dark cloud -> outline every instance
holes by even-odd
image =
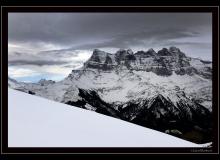
[[[199,57],[206,60],[212,60],[212,17],[211,13],[9,13],[8,20],[8,35],[9,43],[8,47],[9,51],[9,67],[13,65],[13,69],[26,65],[30,66],[32,70],[45,67],[59,67],[63,69],[51,69],[55,72],[60,73],[65,70],[67,74],[72,67],[78,67],[90,57],[93,49],[97,48],[114,50],[121,48],[129,48],[135,51],[140,50],[147,50],[151,48],[158,50],[164,47],[174,46],[178,47],[189,56],[194,57]]]
[[[9,66],[13,66],[28,65],[35,65],[39,66],[48,65],[60,65],[70,63],[66,61],[57,61],[41,60],[12,60],[8,62]]]
[[[52,50],[47,51],[43,51],[38,53],[37,55],[40,57],[53,57],[59,60],[59,58],[66,58],[71,57],[75,57],[81,52],[72,49],[70,48],[66,49]]]
[[[84,44],[73,47],[72,49],[82,49],[101,48],[107,47],[120,48],[129,48],[136,45],[147,45],[149,46],[155,44],[162,44],[170,40],[183,38],[198,37],[199,37],[199,33],[195,31],[193,31],[173,28],[165,29],[157,29],[153,28],[155,29],[144,31],[138,31],[131,33],[124,34],[120,34],[115,36],[111,39],[107,41],[100,42],[88,44]],[[171,44],[169,45],[173,45],[175,44]]]
[[[182,42],[168,41],[164,44],[168,46],[175,45],[179,45],[177,46],[182,45],[186,45],[190,46],[194,45],[192,46],[197,46],[197,47],[202,49],[203,47],[207,49],[211,49],[212,48],[212,44],[210,43],[205,42],[207,43],[203,42],[205,43],[202,42],[184,42],[186,41]]]
[[[191,33],[200,31],[202,26],[205,32],[211,32],[211,14],[205,13],[9,13],[9,41],[14,42],[36,42],[52,43],[52,44],[68,46],[77,46],[90,43],[106,41],[113,38],[114,40],[116,36],[122,36],[121,39],[128,38],[127,42],[134,37],[139,38],[158,37],[167,39],[182,36],[189,36],[189,34],[183,31],[188,31]]]
[[[78,66],[79,65],[66,65],[62,67],[68,68],[71,68],[72,69]]]

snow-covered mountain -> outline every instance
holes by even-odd
[[[128,121],[158,130],[198,143],[205,143],[211,141],[211,133],[212,89],[212,62],[201,60],[197,58],[192,58],[187,56],[176,47],[171,47],[168,49],[164,48],[156,53],[152,48],[147,51],[139,51],[135,53],[131,50],[120,50],[113,54],[96,49],[94,50],[92,55],[80,70],[74,70],[63,80],[56,83],[50,80],[42,80],[37,83],[19,83],[13,80],[9,79],[9,87],[16,89],[60,102],[91,110]]]

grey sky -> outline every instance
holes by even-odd
[[[120,48],[130,48],[135,51],[140,50],[148,50],[149,48],[153,48],[157,51],[163,47],[176,46],[178,47],[189,56],[194,57],[199,57],[206,60],[212,60],[212,20],[211,13],[9,13],[8,31],[9,41],[9,64],[13,66],[16,70],[16,67],[42,67],[45,65],[56,65],[61,67],[68,66],[78,66],[75,64],[81,64],[90,56],[93,49],[98,48],[113,52]]]

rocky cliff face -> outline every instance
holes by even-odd
[[[84,68],[94,68],[102,70],[125,69],[152,72],[156,73],[157,75],[166,76],[171,76],[174,72],[179,75],[192,75],[196,74],[208,79],[212,79],[212,69],[211,62],[204,61],[188,57],[176,47],[171,47],[168,49],[166,48],[160,49],[157,54],[152,48],[147,51],[139,51],[135,53],[130,49],[126,50],[120,50],[113,54],[108,53],[97,49],[94,50],[93,54],[89,60],[85,63]]]
[[[95,49],[91,57],[84,64],[83,68],[79,70],[73,70],[64,80],[57,82],[46,80],[42,80],[37,83],[18,83],[9,79],[9,86],[16,89],[60,102],[90,110],[147,127],[151,128],[189,140],[198,143],[204,143],[212,140],[211,134],[212,126],[211,119],[212,113],[212,62],[189,57],[179,49],[175,47],[164,48],[156,52],[152,49],[145,51],[139,51],[135,53],[129,49],[123,49],[119,50],[114,54]]]

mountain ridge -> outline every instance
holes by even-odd
[[[121,68],[122,69],[136,70],[151,71],[159,75],[165,76],[169,76],[173,74],[173,72],[180,75],[189,74],[187,75],[198,74],[205,78],[209,79],[213,78],[211,73],[212,71],[211,61],[205,61],[195,58],[187,57],[179,48],[173,47],[168,48],[170,49],[164,48],[156,52],[152,48],[147,51],[138,51],[135,53],[130,49],[124,50],[126,49],[120,49],[114,54],[102,51],[98,49],[94,49],[93,53],[89,60],[84,63],[84,69],[91,68],[105,70],[109,70]]]

